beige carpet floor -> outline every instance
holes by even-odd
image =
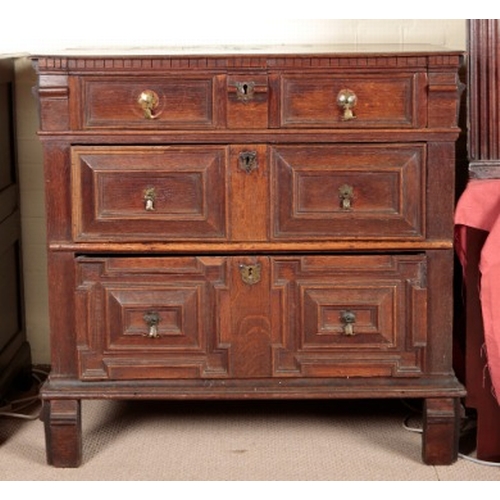
[[[24,420],[0,416],[0,480],[8,481],[313,481],[500,481],[500,467],[478,464],[462,457],[452,466],[426,466],[421,461],[421,434],[408,430],[419,428],[420,414],[416,413],[403,425],[410,410],[405,401],[284,401],[250,402],[84,401],[82,405],[84,455],[82,466],[76,469],[59,469],[46,465],[43,425],[40,420]],[[40,409],[36,404],[30,411],[34,414]]]

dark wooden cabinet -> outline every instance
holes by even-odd
[[[22,272],[21,239],[21,224],[19,202],[19,192],[15,137],[14,102],[15,87],[14,78],[14,60],[10,58],[0,58],[0,398],[6,394],[15,380],[21,381],[23,386],[29,382],[31,365],[30,347],[26,339],[24,316]]]
[[[430,464],[449,464],[457,458],[459,400],[465,393],[451,370],[452,315],[454,160],[460,86],[458,75],[461,53],[425,48],[369,53],[311,47],[293,52],[206,54],[38,56],[34,60],[38,75],[41,126],[40,137],[44,147],[49,250],[50,308],[52,335],[52,373],[42,392],[49,464],[76,467],[81,461],[80,400],[87,398],[200,399],[233,398],[382,398],[409,397],[426,399],[422,460]]]

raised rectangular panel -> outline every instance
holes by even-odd
[[[75,240],[128,241],[161,240],[189,240],[202,238],[222,240],[226,238],[226,192],[225,187],[226,165],[226,149],[222,147],[76,147],[72,149],[72,194],[74,198],[73,211],[73,232]]]
[[[359,238],[363,239],[388,240],[398,238],[424,239],[425,189],[425,171],[426,149],[424,144],[342,145],[320,146],[277,146],[272,149],[271,157],[273,181],[272,186],[273,212],[273,236],[277,239],[310,239],[314,240]]]
[[[80,84],[82,89],[82,100],[83,128],[93,129],[98,128],[161,128],[176,129],[189,127],[210,128],[214,127],[213,103],[213,76],[209,75],[196,78],[155,78],[147,77],[91,78],[84,78]],[[141,103],[141,99],[147,99],[148,97],[152,99],[149,116]]]

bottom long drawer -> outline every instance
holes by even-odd
[[[420,376],[424,371],[424,355],[428,341],[426,254],[404,255],[161,257],[80,257],[76,259],[76,315],[79,373],[82,380],[180,379],[318,377],[397,377]]]

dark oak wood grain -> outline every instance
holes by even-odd
[[[35,58],[46,174],[49,253],[50,293],[53,362],[51,375],[43,390],[49,462],[59,467],[81,463],[79,401],[85,398],[195,399],[416,397],[427,400],[423,447],[423,462],[444,465],[457,459],[458,399],[465,394],[451,367],[454,145],[459,133],[457,118],[461,87],[457,74],[462,60],[460,52],[419,50],[406,53],[314,52],[305,53],[136,56],[46,56]],[[341,103],[345,91],[355,92],[355,106],[347,110]]]

